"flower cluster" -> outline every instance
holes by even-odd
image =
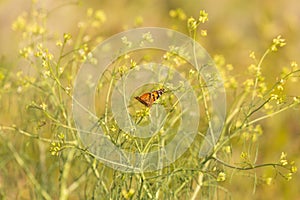
[[[270,48],[271,51],[277,51],[279,47],[282,47],[286,45],[285,38],[284,40],[280,34],[279,37],[278,35],[275,39],[274,37],[272,44]]]
[[[201,10],[199,13],[199,15],[198,19],[196,19],[193,17],[188,18],[187,23],[188,30],[191,32],[195,31],[198,27],[200,23],[204,23],[208,21],[208,14],[205,10]],[[202,36],[206,36],[207,34],[207,30],[201,30],[201,34]]]

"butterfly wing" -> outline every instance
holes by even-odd
[[[148,107],[151,107],[154,102],[166,91],[163,89],[159,89],[161,90],[157,90],[149,93],[142,94],[141,96],[137,97],[134,98],[136,99],[143,104]]]
[[[153,102],[157,100],[164,92],[166,90],[162,89],[159,89],[161,90],[154,91],[151,93],[152,95]]]
[[[138,97],[138,96],[134,98],[136,99],[143,104],[148,107],[151,107],[153,103],[154,102],[152,97],[152,93],[146,93],[142,95]]]

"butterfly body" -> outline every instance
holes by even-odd
[[[141,103],[148,107],[151,107],[156,100],[165,92],[165,89],[161,89],[154,91],[146,93],[145,93],[140,96],[135,97],[135,99],[136,99]]]

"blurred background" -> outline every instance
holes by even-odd
[[[61,35],[65,33],[71,33],[75,39],[79,23],[86,15],[86,10],[91,7],[95,10],[102,9],[106,15],[106,19],[102,26],[91,34],[100,35],[104,39],[124,30],[136,27],[151,26],[176,29],[181,32],[188,34],[186,22],[170,18],[169,10],[180,8],[184,11],[187,17],[193,16],[198,17],[200,10],[205,10],[209,15],[209,21],[201,27],[207,30],[207,37],[197,37],[198,42],[213,56],[220,54],[224,56],[227,62],[234,66],[235,73],[242,77],[243,73],[252,62],[249,56],[250,51],[255,51],[258,59],[270,45],[273,38],[279,35],[286,39],[287,45],[280,50],[280,52],[267,57],[263,66],[263,72],[267,79],[274,82],[283,67],[289,66],[291,61],[295,61],[300,65],[300,5],[298,0],[255,0],[251,1],[231,0],[222,0],[216,1],[206,0],[191,0],[187,1],[177,0],[120,0],[116,1],[106,0],[70,1],[56,1],[44,0],[37,3],[40,8],[49,11],[47,27],[51,34]],[[299,110],[290,110],[263,122],[264,133],[260,143],[259,158],[264,162],[278,160],[281,152],[287,152],[289,158],[296,161],[298,167],[300,162],[300,114]],[[12,30],[12,24],[18,16],[31,8],[31,0],[0,0],[0,67],[11,72],[20,67],[19,49],[23,42],[18,34]],[[299,187],[300,183],[299,172],[289,181],[278,178],[270,185],[261,185],[256,188],[255,194],[253,194],[253,184],[251,180],[241,177],[235,178],[223,184],[232,194],[233,199],[300,199]],[[8,106],[9,102],[1,97],[0,120],[0,125],[7,124],[13,124],[20,120],[17,112],[12,106]],[[300,94],[298,86],[291,86],[287,91],[294,95]],[[7,183],[1,181],[1,172],[5,166],[0,166],[0,188]],[[14,97],[23,99],[20,95]]]

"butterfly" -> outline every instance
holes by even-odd
[[[135,99],[136,99],[141,103],[148,107],[151,107],[156,100],[165,92],[165,89],[160,89],[158,90],[142,94],[141,96],[136,96]]]

